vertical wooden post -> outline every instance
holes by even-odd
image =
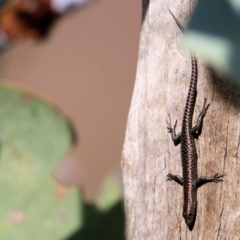
[[[188,20],[190,12],[192,13],[195,1],[179,0],[172,1],[166,0],[151,0],[142,25],[139,50],[139,55],[135,86],[130,109],[122,158],[122,164],[124,184],[125,205],[127,225],[127,240],[188,239],[240,239],[240,233],[240,161],[239,157],[240,133],[240,94],[232,89],[223,81],[217,78],[207,66],[201,61],[201,57],[197,56],[199,61],[198,93],[196,102],[194,123],[205,98],[211,104],[204,121],[202,134],[196,142],[198,154],[198,168],[199,176],[211,176],[216,173],[224,173],[224,183],[213,183],[205,185],[198,190],[198,206],[196,223],[193,230],[189,231],[182,216],[182,207],[183,203],[182,194],[183,189],[176,183],[166,181],[167,172],[182,175],[180,152],[180,147],[175,147],[167,130],[166,122],[168,114],[171,114],[172,120],[178,119],[177,132],[180,132],[182,119],[191,73],[191,60],[189,52],[182,46],[181,33],[169,13],[169,8],[174,13],[184,26]]]

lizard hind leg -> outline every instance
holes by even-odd
[[[211,104],[206,104],[206,97],[204,100],[204,103],[202,108],[200,112],[198,118],[197,123],[191,130],[192,135],[193,133],[194,138],[198,139],[199,135],[201,135],[203,123],[203,120],[205,116],[210,105]]]
[[[173,141],[175,146],[177,146],[181,141],[181,133],[177,134],[176,133],[177,120],[176,120],[174,125],[172,128],[171,119],[171,118],[169,114],[168,113],[169,120],[167,120],[167,127],[168,131],[171,135],[172,141]]]
[[[183,186],[183,181],[182,177],[181,177],[178,175],[174,175],[170,173],[167,175],[167,181],[172,181],[173,180],[182,186]]]

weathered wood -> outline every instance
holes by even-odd
[[[176,183],[166,181],[167,172],[182,175],[180,152],[180,147],[175,147],[167,130],[166,122],[168,114],[171,114],[172,121],[178,120],[177,133],[181,128],[182,117],[191,75],[191,61],[189,52],[181,46],[181,33],[169,13],[170,8],[182,24],[186,23],[193,8],[194,1],[182,0],[173,1],[165,0],[151,0],[142,27],[136,81],[129,114],[122,158],[122,164],[124,184],[125,205],[127,225],[127,240],[134,240],[166,240],[183,239],[187,240],[206,239],[240,239],[240,185],[239,181],[240,171],[240,126],[239,122],[240,116],[240,94],[225,83],[212,74],[211,70],[200,59],[199,65],[198,92],[196,103],[194,121],[196,119],[205,98],[211,104],[204,121],[202,134],[196,142],[198,154],[198,164],[199,176],[210,176],[216,173],[224,173],[224,183],[211,183],[205,185],[198,190],[198,206],[196,223],[193,230],[189,231],[182,217],[182,188]]]

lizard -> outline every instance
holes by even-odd
[[[198,71],[197,60],[195,56],[191,55],[192,70],[190,84],[185,105],[182,123],[181,133],[176,134],[177,119],[174,125],[172,128],[170,114],[169,117],[169,121],[167,121],[167,127],[168,131],[171,135],[172,140],[176,147],[179,143],[181,146],[182,176],[183,177],[169,173],[167,176],[167,180],[173,180],[179,184],[183,187],[183,217],[189,229],[192,230],[195,222],[196,217],[197,205],[197,189],[206,183],[211,182],[215,182],[215,183],[223,181],[223,176],[217,173],[211,177],[198,177],[197,163],[198,159],[197,151],[195,143],[195,137],[197,140],[202,131],[203,120],[206,114],[210,104],[206,104],[206,98],[204,99],[204,103],[202,108],[199,114],[198,119],[196,125],[192,127],[193,116],[197,94],[197,89]],[[185,31],[183,27],[176,17],[173,14],[169,9],[171,15],[182,32]]]

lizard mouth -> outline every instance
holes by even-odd
[[[190,231],[193,229],[195,222],[196,218],[196,214],[190,214],[185,217],[183,218],[185,218],[185,222],[187,225]]]

